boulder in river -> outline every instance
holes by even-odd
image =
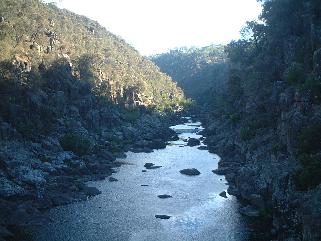
[[[144,167],[147,168],[149,168],[155,165],[154,163],[145,163]]]
[[[155,215],[156,218],[161,219],[170,219],[171,217],[172,216],[164,215]]]
[[[188,146],[196,146],[200,145],[200,140],[199,140],[195,138],[190,138],[187,143]]]
[[[163,199],[172,198],[172,196],[167,194],[162,194],[164,195],[158,195],[159,198]]]
[[[155,164],[153,163],[147,163],[143,166],[147,169],[157,169],[163,167],[161,166],[155,166]]]
[[[196,149],[202,150],[206,150],[210,149],[206,146],[201,146]]]
[[[101,194],[101,190],[100,192],[97,188],[93,187],[88,187],[86,186],[82,188],[83,193],[89,196],[95,196]]]
[[[185,175],[192,176],[200,175],[201,174],[198,170],[194,168],[189,168],[191,169],[186,169],[180,170],[180,173]]]
[[[226,191],[224,191],[219,194],[219,195],[224,198],[228,198],[227,197]]]
[[[117,182],[118,180],[118,179],[111,177],[109,178],[109,182]]]

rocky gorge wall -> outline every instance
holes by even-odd
[[[321,240],[320,210],[321,202],[321,186],[317,185],[307,190],[300,190],[297,179],[298,171],[303,166],[299,157],[301,134],[307,126],[321,125],[321,111],[318,105],[311,104],[306,96],[301,96],[294,88],[282,86],[279,82],[274,88],[274,94],[271,98],[271,108],[278,108],[280,115],[275,120],[269,119],[276,128],[261,127],[250,137],[244,135],[242,128],[243,123],[238,123],[225,116],[209,113],[203,114],[202,118],[206,126],[204,133],[207,137],[205,142],[213,153],[217,153],[221,158],[218,169],[213,172],[225,176],[229,184],[228,193],[237,197],[244,205],[240,212],[247,216],[254,217],[258,220],[266,233],[267,239],[284,240]],[[308,174],[306,182],[312,180],[318,177]],[[320,139],[315,139],[310,145],[320,142]],[[315,167],[316,173],[320,171]]]

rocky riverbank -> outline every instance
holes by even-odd
[[[45,224],[46,218],[42,211],[52,207],[85,200],[89,197],[101,193],[98,189],[86,186],[86,182],[90,180],[99,180],[111,175],[116,167],[122,164],[115,159],[119,157],[124,157],[126,151],[130,150],[134,152],[151,152],[155,149],[166,148],[166,141],[176,136],[175,132],[169,129],[170,123],[174,123],[178,119],[153,115],[143,115],[134,124],[124,123],[119,128],[109,131],[104,137],[92,138],[90,142],[92,146],[86,153],[66,150],[66,144],[59,133],[38,140],[30,141],[22,137],[6,122],[1,121],[1,135],[0,168],[0,240],[14,236],[18,228]],[[68,145],[72,146],[74,140],[70,138]]]
[[[245,141],[240,138],[240,127],[222,117],[213,120],[203,116],[204,122],[206,121],[206,128],[202,133],[206,138],[205,142],[208,146],[210,152],[218,154],[221,158],[217,169],[212,172],[225,176],[229,184],[228,193],[237,197],[243,205],[239,212],[244,215],[255,218],[260,223],[267,238],[278,240],[320,240],[321,236],[320,230],[321,225],[319,217],[321,216],[320,208],[321,190],[320,186],[308,191],[302,191],[298,190],[295,180],[295,174],[299,166],[298,162],[293,153],[277,147],[279,138],[284,133],[286,146],[295,150],[293,140],[289,135],[294,132],[295,122],[300,120],[298,119],[292,120],[288,122],[282,122],[283,127],[289,129],[284,129],[279,132],[270,130],[262,132],[250,141]],[[298,112],[296,117],[300,117]]]

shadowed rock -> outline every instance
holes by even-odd
[[[117,182],[118,180],[118,179],[111,177],[109,178],[109,182]]]
[[[190,138],[187,143],[188,146],[196,146],[200,145],[200,140],[194,138]]]
[[[172,198],[172,196],[167,194],[162,194],[164,195],[158,195],[159,198],[163,199]]]
[[[157,169],[163,167],[161,166],[155,166],[155,164],[151,163],[147,163],[143,166],[147,169]]]
[[[219,194],[219,195],[224,198],[227,198],[227,195],[225,191],[224,191]]]
[[[192,176],[200,175],[201,174],[197,169],[193,168],[189,169],[186,169],[180,170],[180,173],[185,175]]]
[[[89,187],[85,186],[82,190],[85,195],[91,196],[95,196],[101,194],[101,190],[100,192],[97,188],[93,187]]]
[[[206,146],[201,146],[196,149],[203,150],[208,150],[208,147]]]
[[[171,217],[172,216],[164,215],[156,215],[154,216],[158,219],[170,219]]]

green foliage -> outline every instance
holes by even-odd
[[[288,84],[293,85],[298,84],[302,84],[304,81],[305,76],[304,75],[304,69],[302,65],[303,64],[296,63],[292,63],[290,67],[285,71],[285,78]]]
[[[139,53],[122,39],[110,33],[96,22],[85,17],[74,14],[66,10],[57,8],[54,4],[46,4],[38,0],[27,1],[23,0],[0,0],[0,16],[4,16],[5,22],[0,24],[0,42],[1,50],[0,61],[11,62],[15,55],[28,59],[35,73],[40,65],[47,71],[45,76],[47,87],[54,90],[58,85],[65,84],[65,80],[73,81],[77,78],[92,85],[96,95],[102,96],[112,103],[131,108],[137,106],[154,107],[158,110],[169,110],[176,111],[182,108],[175,103],[185,102],[184,93],[168,76],[160,72],[158,68],[148,59],[139,55]],[[2,70],[0,65],[0,75],[8,75]]]
[[[264,208],[259,210],[259,221],[263,223],[267,223],[267,224],[271,222],[273,217],[273,212],[272,208]]]
[[[240,137],[243,141],[247,141],[253,139],[255,137],[256,133],[256,129],[252,126],[248,126],[246,127],[242,127],[240,130]]]
[[[59,140],[61,145],[65,151],[71,151],[80,156],[84,155],[89,154],[90,151],[92,147],[92,144],[90,140],[84,137],[77,134],[75,134],[69,133],[71,134],[67,134],[60,138],[60,140]]]
[[[314,154],[320,151],[321,151],[321,124],[317,124],[310,126],[303,129],[299,137],[299,153],[302,154]]]
[[[167,53],[166,53],[150,57],[160,68],[164,72],[171,76],[184,90],[188,97],[190,97],[200,102],[208,102],[211,96],[208,96],[204,94],[210,88],[220,89],[224,84],[227,72],[226,56],[223,45],[212,45],[201,48],[182,48],[171,50]]]
[[[285,144],[281,143],[275,143],[272,147],[271,152],[272,150],[272,153],[276,155],[276,154],[281,153],[282,153],[286,152],[287,148],[287,146]]]
[[[294,175],[296,183],[298,190],[307,190],[315,187],[321,183],[321,139],[321,124],[314,125],[303,129],[299,137],[299,156],[298,158],[302,166]]]
[[[240,122],[241,118],[240,114],[236,113],[232,114],[229,116],[229,117],[233,124],[236,124]]]
[[[317,186],[321,183],[321,156],[320,154],[318,155],[301,155],[299,158],[302,164],[302,168],[301,168],[295,173],[294,178],[296,186],[298,190],[304,191],[315,188]]]

